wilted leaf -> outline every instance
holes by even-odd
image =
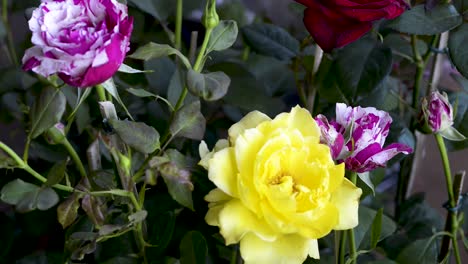
[[[177,136],[184,137],[196,140],[201,140],[204,135],[206,125],[206,121],[204,117],[200,111],[201,106],[199,100],[192,103],[187,105],[186,105],[176,113],[173,121],[170,126],[170,131],[173,136]]]
[[[69,226],[74,222],[78,215],[78,210],[80,206],[79,200],[80,196],[75,193],[71,195],[57,207],[57,217],[59,222],[62,226],[64,229]]]
[[[108,120],[116,132],[125,143],[133,148],[138,151],[143,153],[148,154],[153,152],[160,147],[159,137],[159,133],[154,128],[149,126],[142,122],[122,121],[114,119]]]
[[[100,202],[99,197],[95,197],[90,195],[85,195],[81,201],[81,205],[84,211],[85,211],[89,218],[95,225],[100,226],[104,224],[105,216],[103,209],[101,206]]]
[[[66,103],[66,99],[63,93],[58,89],[50,87],[45,87],[39,97],[37,97],[35,102],[31,110],[31,125],[30,136],[32,139],[35,138],[54,125],[59,122],[65,110]]]
[[[193,70],[189,70],[187,74],[187,86],[189,90],[194,94],[208,101],[212,101],[217,100],[223,97],[227,92],[231,81],[229,77],[223,72],[215,72],[204,74],[197,72]]]

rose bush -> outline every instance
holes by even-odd
[[[87,87],[102,83],[111,77],[118,69],[122,63],[126,53],[129,49],[129,43],[133,25],[133,19],[127,15],[127,7],[116,0],[55,0],[42,0],[41,5],[33,11],[32,17],[29,21],[29,27],[32,32],[32,42],[34,46],[27,50],[23,58],[23,69],[33,71],[45,77],[56,73],[67,84],[77,87]]]
[[[322,115],[318,115],[316,119],[322,132],[321,142],[331,146],[333,157],[339,162],[344,162],[348,170],[360,173],[366,172],[374,169],[378,167],[384,167],[387,161],[400,153],[407,154],[411,153],[412,149],[405,145],[397,143],[393,143],[385,147],[383,147],[391,125],[392,119],[387,112],[378,110],[373,107],[350,107],[342,103],[336,103],[336,121],[328,122],[327,118]]]
[[[372,1],[366,0],[295,0],[308,8],[304,12],[304,23],[307,29],[319,46],[326,52],[330,52],[332,49],[344,46],[354,41],[369,31],[372,27],[372,22],[385,18],[390,19],[396,18],[404,12],[408,6],[404,0],[377,0]]]
[[[335,165],[330,154],[329,147],[320,143],[320,129],[308,111],[296,106],[290,113],[280,114],[272,120],[267,116],[257,111],[250,113],[229,129],[229,140],[219,140],[213,151],[209,152],[205,144],[200,145],[201,165],[208,169],[208,177],[217,187],[204,198],[210,203],[208,212],[205,218],[208,224],[218,226],[227,244],[240,243],[241,254],[246,263],[302,263],[308,255],[315,258],[319,258],[317,239],[326,235],[332,230],[340,230],[354,228],[358,223],[358,202],[362,191],[344,177],[344,164]]]

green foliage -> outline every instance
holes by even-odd
[[[128,145],[138,151],[147,154],[152,153],[160,147],[159,137],[159,133],[154,128],[149,126],[144,123],[140,122],[136,122],[125,120],[110,119],[109,121],[113,128],[122,140]]]
[[[298,55],[299,53],[299,42],[285,30],[277,26],[269,24],[253,24],[243,27],[242,30],[243,36],[245,40],[252,49],[262,54],[275,57],[281,60],[288,60]]]
[[[450,33],[448,45],[450,57],[453,62],[460,73],[466,78],[468,78],[468,52],[466,49],[466,44],[468,40],[468,24],[464,22],[464,24],[458,27]]]
[[[54,125],[60,120],[65,110],[66,99],[62,92],[58,89],[50,87],[46,87],[42,92],[35,102],[31,110],[31,121],[30,136],[33,140],[35,138]]]
[[[455,7],[450,4],[441,4],[429,11],[425,9],[425,5],[418,5],[413,8],[391,22],[388,26],[391,28],[403,33],[419,35],[432,35],[439,34],[452,29],[456,27],[462,23],[462,18]]]

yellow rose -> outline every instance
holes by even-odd
[[[332,230],[341,230],[353,228],[358,224],[358,203],[362,191],[344,177],[344,164],[334,165],[328,146],[319,143],[320,137],[320,129],[308,111],[296,106],[288,113],[281,114],[272,120],[267,116],[257,111],[252,112],[230,128],[228,140],[219,140],[213,151],[209,152],[204,141],[200,146],[201,165],[208,169],[208,177],[217,187],[204,198],[209,202],[209,209],[205,218],[209,225],[218,226],[227,245],[240,242],[240,251],[245,263],[301,263],[309,256],[319,258],[317,239],[326,235]]]

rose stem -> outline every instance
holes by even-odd
[[[450,208],[456,208],[458,201],[458,197],[455,197],[453,187],[450,165],[444,140],[440,134],[436,134],[435,136],[438,146],[442,161],[443,165],[446,182],[447,191],[449,198],[449,204]],[[448,226],[449,230],[446,230],[452,234],[453,247],[456,260],[456,264],[462,264],[461,260],[457,240],[457,232],[458,228],[457,211],[449,211],[450,220],[451,224]],[[449,252],[440,252],[446,254]]]
[[[8,154],[17,164],[18,168],[25,170],[38,180],[42,182],[43,183],[47,182],[47,178],[43,177],[42,175],[38,173],[34,170],[27,164],[10,148],[2,142],[0,140],[0,148]],[[72,187],[59,184],[54,184],[56,185],[51,186],[57,189],[69,192],[73,192],[74,188]]]
[[[63,143],[62,141],[62,145],[66,148],[70,155],[73,160],[77,166],[80,173],[83,178],[86,178],[87,176],[86,170],[85,169],[77,153],[66,137],[65,136]]]
[[[406,157],[400,164],[402,168],[409,167],[406,169],[401,169],[399,175],[396,199],[395,216],[397,220],[399,216],[400,205],[405,200],[408,193],[410,193],[410,189],[412,185],[412,181],[414,177],[412,172],[413,170],[413,161],[418,160],[418,157],[422,154],[420,150],[415,147],[413,154]],[[411,35],[411,43],[413,54],[413,59],[417,67],[415,78],[414,91],[413,89],[412,108],[416,111],[418,111],[419,96],[424,70],[432,53],[432,49],[428,48],[426,54],[421,55],[417,47],[417,35]],[[430,47],[434,47],[439,41],[439,35],[435,35],[431,40]],[[414,122],[416,118],[412,117],[410,123],[410,128],[411,132],[415,132]],[[417,136],[416,140],[418,140]],[[415,146],[417,146],[416,142]]]
[[[104,87],[100,84],[99,84],[95,86],[97,94],[98,94],[99,100],[100,101],[108,101],[106,97],[106,95]]]
[[[356,248],[355,239],[354,228],[353,228],[349,230],[348,229],[349,235],[349,240],[350,252],[351,264],[355,264],[356,262]],[[355,185],[357,180],[357,176],[356,172],[352,172],[350,175],[350,181]]]
[[[183,6],[183,0],[177,0],[176,15],[175,35],[175,47],[177,50],[181,50],[181,32],[182,26]]]

